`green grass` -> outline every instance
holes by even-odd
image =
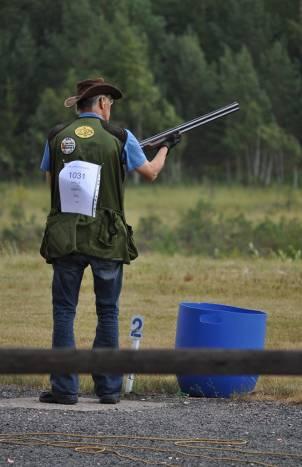
[[[129,332],[130,317],[134,314],[142,314],[145,318],[145,328],[141,348],[174,348],[178,306],[181,301],[207,301],[263,310],[268,313],[268,322],[266,347],[273,349],[301,349],[302,336],[301,319],[301,297],[302,261],[274,259],[210,259],[196,256],[186,257],[180,254],[169,257],[157,254],[141,255],[130,267],[126,267],[120,314],[120,340],[122,348],[130,347]],[[283,216],[302,218],[302,198],[300,190],[293,192],[285,188],[256,189],[235,187],[188,186],[170,187],[144,184],[138,187],[129,187],[126,197],[128,221],[135,226],[141,216],[155,214],[171,225],[177,222],[179,214],[195,204],[200,197],[210,202],[221,212],[242,212],[253,220],[267,215],[277,218]],[[38,244],[35,252],[18,254],[10,254],[10,248],[2,249],[0,271],[1,309],[0,347],[51,347],[51,267],[38,255]],[[22,186],[1,184],[0,229],[11,224],[14,212],[21,208],[27,218],[34,215],[37,223],[44,224],[50,196],[46,185]],[[76,323],[77,346],[81,348],[91,348],[96,323],[91,275],[87,270],[83,279]],[[302,402],[302,379],[292,377],[260,377],[256,393],[250,397],[264,399],[268,398]],[[151,392],[164,392],[175,393],[179,390],[174,376],[138,376],[135,382],[135,390],[140,393]],[[45,387],[49,384],[47,376],[21,376],[0,376],[1,383],[18,384]],[[82,391],[92,391],[91,377],[82,376],[81,383]]]
[[[135,226],[139,218],[144,215],[156,214],[160,217],[167,223],[174,223],[177,219],[179,214],[195,205],[198,200],[201,199],[212,204],[217,210],[226,214],[235,214],[241,212],[247,215],[248,219],[258,219],[267,216],[274,218],[282,216],[302,218],[302,193],[285,187],[256,188],[228,187],[205,185],[181,186],[180,187],[153,185],[149,186],[145,184],[137,188],[132,187],[127,191],[126,200],[126,204],[129,219]]]
[[[166,223],[172,225],[176,223],[180,214],[195,205],[199,199],[209,202],[219,211],[226,214],[243,213],[250,219],[254,220],[268,216],[273,219],[278,219],[282,216],[290,218],[294,217],[302,219],[302,191],[284,187],[254,188],[244,188],[236,186],[218,186],[203,184],[197,184],[185,186],[163,186],[159,184],[143,183],[137,187],[131,186],[127,187],[125,201],[127,219],[130,224],[136,226],[140,217],[153,214],[157,215]],[[0,188],[0,228],[10,224],[15,210],[21,208],[28,218],[33,214],[38,223],[44,224],[46,214],[49,208],[49,192],[47,184],[34,184],[30,186],[1,183]]]

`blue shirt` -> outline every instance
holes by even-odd
[[[147,160],[147,159],[138,141],[134,135],[130,131],[126,129],[127,135],[127,139],[123,149],[122,157],[128,172],[132,171],[143,165]],[[46,141],[42,160],[40,167],[41,171],[51,171],[50,155],[50,151],[48,141]],[[101,118],[98,114],[91,112],[84,112],[79,115],[80,118],[85,117],[92,117]]]

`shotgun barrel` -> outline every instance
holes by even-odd
[[[173,128],[166,130],[155,135],[151,137],[145,139],[140,142],[141,147],[151,146],[155,146],[160,143],[164,141],[172,134],[176,132],[180,134],[184,133],[205,124],[227,115],[240,109],[239,104],[236,102],[233,103],[204,115],[197,117],[192,120],[179,125]]]

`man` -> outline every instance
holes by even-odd
[[[53,267],[52,295],[53,299],[53,348],[75,346],[73,325],[81,282],[85,268],[89,265],[92,269],[96,301],[97,325],[93,348],[107,347],[118,348],[118,301],[122,286],[123,264],[128,264],[137,257],[137,251],[133,241],[131,227],[126,224],[124,212],[123,191],[126,171],[136,171],[149,181],[155,180],[164,166],[169,149],[179,142],[180,136],[175,134],[160,145],[153,159],[148,161],[137,140],[129,130],[112,127],[109,121],[113,101],[122,98],[121,90],[100,78],[93,80],[85,80],[78,83],[76,95],[66,99],[64,105],[68,107],[76,106],[78,116],[70,123],[58,125],[50,131],[44,152],[41,169],[45,171],[51,187],[51,206],[41,247],[41,254]],[[51,390],[40,395],[40,402],[52,403],[75,404],[78,400],[78,376],[74,374],[63,375],[54,374],[50,376]],[[96,393],[101,403],[119,403],[122,384],[122,375],[100,374],[92,374]]]

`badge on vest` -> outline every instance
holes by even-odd
[[[88,126],[80,126],[75,129],[75,134],[80,138],[89,138],[93,136],[94,134],[94,130],[92,127]]]
[[[74,139],[70,137],[66,137],[62,140],[61,145],[61,149],[62,153],[67,155],[73,153],[76,147],[76,143]]]

